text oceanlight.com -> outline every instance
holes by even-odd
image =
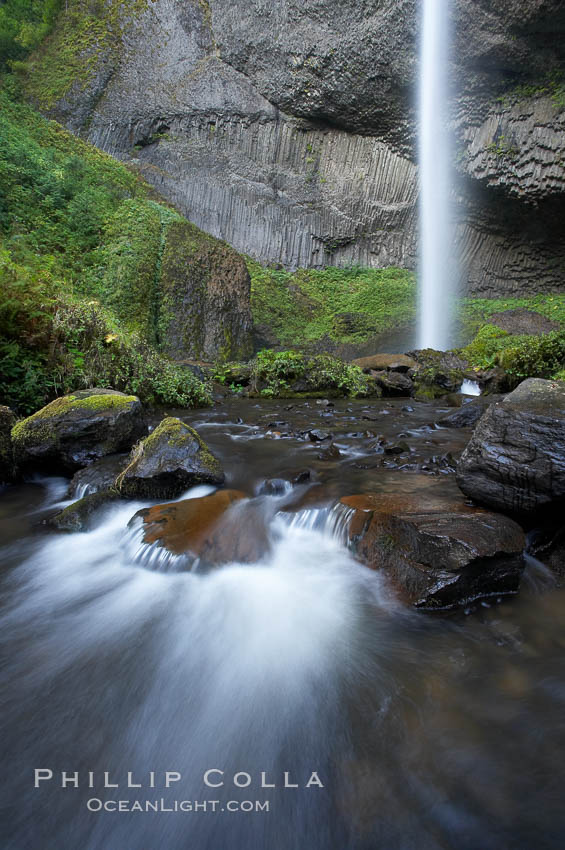
[[[194,813],[203,812],[214,813],[219,812],[242,813],[270,812],[270,801],[266,800],[261,801],[257,800],[230,801],[208,800],[199,801],[183,800],[166,801],[162,798],[158,800],[131,801],[127,800],[102,800],[98,798],[91,798],[86,803],[86,808],[91,812],[177,812]]]

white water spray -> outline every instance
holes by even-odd
[[[420,307],[419,346],[444,350],[450,346],[452,302],[455,285],[455,272],[452,254],[452,223],[449,210],[451,153],[447,121],[448,4],[450,0],[422,0],[423,14],[420,56],[419,129],[420,190]]]

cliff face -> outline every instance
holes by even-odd
[[[279,262],[288,267],[345,264],[415,266],[417,181],[414,101],[420,4],[412,0],[287,0],[157,0],[124,4],[114,0],[99,13],[114,36],[75,46],[75,73],[47,91],[36,83],[56,60],[68,20],[36,57],[29,92],[42,107],[96,145],[122,159],[135,161],[149,181],[198,226],[262,261]],[[456,0],[453,5],[453,118],[460,183],[454,205],[468,291],[484,294],[555,290],[565,285],[565,252],[562,221],[565,212],[564,89],[558,74],[564,66],[565,3],[557,0]],[[72,10],[79,20],[82,7],[79,2]]]

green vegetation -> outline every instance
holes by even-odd
[[[293,273],[261,266],[253,260],[248,260],[251,283],[252,311],[255,325],[267,327],[277,345],[306,345],[327,336],[339,342],[356,342],[385,331],[411,324],[415,318],[416,306],[416,289],[414,275],[409,271],[393,268],[379,270],[356,267],[346,268],[329,267],[323,270],[301,269]]]
[[[51,109],[75,87],[84,90],[98,73],[105,73],[118,63],[119,51],[123,49],[122,36],[126,22],[139,15],[145,10],[148,0],[65,0],[64,7],[59,0],[46,0],[58,4],[44,34],[48,33],[60,7],[56,28],[51,35],[45,39],[26,61],[11,62],[11,67],[19,76],[26,93],[41,109]],[[37,39],[31,47],[35,47],[41,39]],[[13,3],[23,0],[9,0]]]
[[[61,4],[61,0],[5,0],[0,7],[0,72],[6,70],[24,59],[30,51],[37,47],[50,31],[57,17]]]
[[[144,401],[185,406],[209,402],[208,390],[187,370],[157,354],[161,259],[170,225],[184,220],[172,209],[148,199],[149,187],[121,164],[72,136],[56,123],[43,120],[34,110],[11,99],[5,85],[0,92],[0,187],[0,397],[23,413],[34,411],[56,395],[87,386],[110,387],[139,395]]]
[[[565,368],[565,330],[557,331],[541,335],[511,335],[505,331],[492,325],[486,325],[480,329],[475,338],[461,353],[467,358],[472,368],[482,369],[500,366],[512,377],[520,380],[528,377],[555,378],[560,376]]]
[[[549,96],[557,110],[561,110],[565,108],[565,81],[563,73],[560,69],[554,69],[546,74],[542,79],[535,83],[527,83],[514,86],[496,99],[505,106],[510,106],[520,100],[527,99],[534,97]]]
[[[462,299],[460,305],[459,316],[462,327],[462,336],[466,339],[471,339],[479,329],[493,314],[507,310],[519,308],[523,308],[537,312],[548,318],[560,323],[565,327],[565,295],[557,295],[539,294],[530,297],[514,298],[479,299]]]
[[[359,367],[345,363],[338,358],[325,354],[310,356],[292,350],[280,352],[265,349],[259,352],[251,365],[250,385],[252,392],[257,392],[266,397],[288,397],[301,394],[308,395],[327,393],[340,396],[365,396],[370,394],[372,388],[370,380],[365,376]]]

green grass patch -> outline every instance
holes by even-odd
[[[461,323],[461,333],[464,338],[469,339],[475,335],[479,329],[493,314],[512,309],[523,308],[534,311],[565,326],[565,295],[553,294],[540,294],[527,297],[515,298],[475,299],[468,298],[460,300],[459,319]]]
[[[357,342],[391,329],[409,325],[414,322],[416,311],[416,287],[414,274],[406,270],[391,267],[379,270],[356,267],[343,268],[329,267],[321,270],[301,269],[293,273],[264,266],[248,258],[248,267],[251,278],[251,300],[254,325],[267,328],[278,344],[300,346],[328,337],[338,342]]]

